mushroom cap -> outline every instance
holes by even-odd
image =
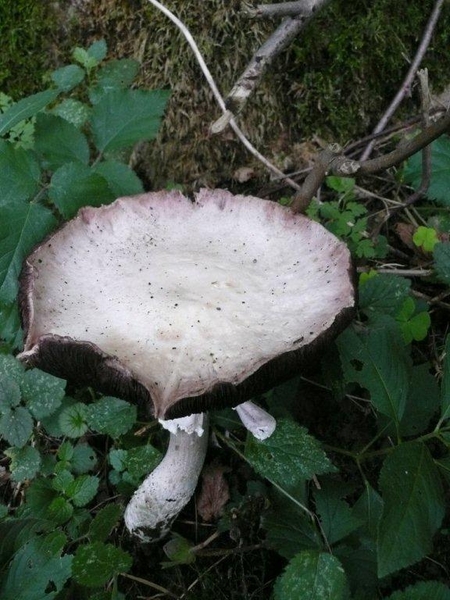
[[[118,199],[109,206],[81,209],[77,216],[36,247],[25,262],[21,276],[20,301],[25,337],[24,350],[19,357],[26,363],[82,385],[90,385],[100,391],[147,404],[155,417],[169,419],[218,407],[235,406],[293,376],[348,324],[353,315],[355,296],[351,259],[347,247],[320,224],[275,203],[249,196],[236,196],[224,190],[201,190],[194,203],[177,191],[165,191]]]

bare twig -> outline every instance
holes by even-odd
[[[429,45],[436,25],[440,15],[444,0],[436,0],[434,7],[424,31],[421,42],[414,58],[398,92],[376,126],[373,133],[376,134],[382,132],[410,88],[417,71]],[[363,161],[368,159],[374,147],[374,143],[372,140],[368,145],[361,156],[360,160]]]
[[[305,15],[315,11],[319,8],[315,0],[297,0],[299,1],[284,2],[273,4],[266,4],[257,6],[255,9],[247,9],[246,11],[250,16],[259,18],[270,17],[281,17]]]

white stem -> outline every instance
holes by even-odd
[[[239,416],[244,426],[252,433],[254,437],[260,440],[264,440],[271,436],[275,430],[276,426],[276,422],[275,418],[262,408],[250,401],[247,401],[235,407],[235,409]]]
[[[193,415],[189,418],[191,423],[187,425],[178,423],[176,419],[164,424],[171,431],[168,449],[162,461],[157,467],[144,481],[134,494],[126,509],[124,518],[127,529],[142,542],[153,542],[159,540],[167,534],[174,519],[189,501],[194,493],[205,458],[208,440],[208,420],[206,415]],[[198,426],[199,419],[204,421]],[[181,424],[184,430],[178,430]]]

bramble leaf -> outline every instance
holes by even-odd
[[[31,198],[37,192],[41,175],[41,171],[38,163],[34,155],[28,150],[14,147],[12,143],[0,139],[0,170],[1,174],[0,183],[0,207],[16,207],[19,203],[23,203]]]
[[[36,120],[36,128],[35,133],[36,137],[35,148],[37,152],[43,159],[43,165],[45,169],[55,170],[69,162],[78,162],[84,165],[88,165],[90,153],[88,142],[85,136],[76,126],[59,116],[51,114],[39,114]]]
[[[109,435],[115,439],[130,430],[137,418],[137,410],[135,406],[123,400],[112,397],[103,397],[102,399],[90,405],[86,406],[86,419],[89,427],[95,431]]]
[[[75,555],[72,566],[73,576],[76,581],[82,585],[93,587],[101,586],[116,574],[130,569],[132,562],[131,556],[127,553],[111,544],[106,544],[99,542],[95,542],[90,544],[79,546]]]
[[[379,314],[396,315],[408,297],[411,281],[405,278],[387,274],[378,274],[366,279],[360,283],[359,290],[359,308],[368,316]]]
[[[105,541],[118,522],[122,512],[121,506],[114,504],[109,504],[100,510],[96,515],[91,523],[90,523],[88,535],[91,541],[96,541],[101,542]]]
[[[85,71],[77,65],[71,64],[60,68],[56,70],[51,73],[51,79],[57,86],[61,91],[67,92],[73,89],[77,85],[82,82],[85,76]]]
[[[4,135],[6,133],[16,124],[36,114],[51,102],[58,96],[59,92],[58,90],[47,90],[24,98],[20,100],[7,109],[4,113],[0,115],[0,135]]]

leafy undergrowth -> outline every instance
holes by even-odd
[[[381,204],[390,195],[400,199],[420,183],[420,157],[412,157],[398,179],[386,179],[369,202],[353,180],[327,179],[326,203],[313,203],[308,212],[349,244],[359,270],[359,309],[354,323],[337,339],[314,369],[256,399],[278,419],[277,431],[263,443],[247,436],[232,410],[221,411],[212,416],[216,445],[211,448],[196,499],[179,516],[169,539],[149,547],[136,546],[123,530],[122,517],[125,503],[146,475],[159,463],[166,441],[159,427],[126,401],[67,386],[66,382],[35,369],[26,371],[13,355],[22,346],[16,300],[21,263],[34,244],[93,197],[101,205],[118,196],[142,191],[142,184],[125,162],[128,150],[138,141],[155,137],[168,92],[129,89],[139,66],[133,60],[105,62],[106,46],[99,41],[86,50],[75,49],[73,64],[52,73],[52,87],[18,102],[1,95],[0,136],[0,371],[0,594],[1,600],[179,598],[306,600],[450,599],[450,515],[448,509],[450,470],[450,341],[446,341],[449,309],[450,257],[449,229],[450,139],[443,137],[433,145],[433,171],[428,200],[396,215],[383,229],[377,221]]]

